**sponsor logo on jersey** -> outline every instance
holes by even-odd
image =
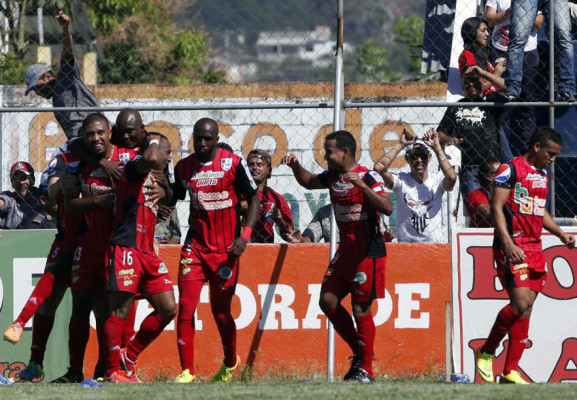
[[[511,170],[508,164],[502,164],[499,169],[498,173],[495,177],[495,182],[502,183],[504,183],[508,181],[511,176]]]
[[[129,286],[133,284],[133,281],[131,280],[125,280],[123,283],[123,285],[126,286],[124,287]]]
[[[362,211],[362,204],[344,205],[335,204],[334,209],[335,214],[335,218],[337,222],[344,222],[363,221],[368,219],[367,213]]]
[[[522,274],[520,277],[520,280],[523,281],[524,281],[528,278],[528,274],[524,273],[526,274]]]
[[[126,276],[130,276],[134,274],[135,270],[133,269],[129,269],[125,270],[120,270],[118,274],[120,276],[118,277]]]
[[[159,266],[158,271],[160,273],[168,273],[168,270],[165,264],[163,263],[162,262]]]
[[[514,271],[518,271],[518,270],[527,268],[528,266],[528,264],[526,263],[523,263],[515,265],[514,264],[513,269]]]
[[[168,285],[171,285],[172,283],[173,282],[169,279],[164,279],[164,283]]]
[[[102,168],[97,168],[88,175],[91,177],[102,178],[108,176],[104,169]]]
[[[223,279],[230,279],[233,273],[232,268],[228,267],[221,267],[218,272],[219,276]]]
[[[200,172],[197,172],[192,175],[191,180],[205,179],[212,178],[221,178],[225,175],[223,171],[204,171]]]
[[[529,173],[526,178],[527,180],[536,181],[546,181],[546,177],[538,173]]]
[[[232,158],[225,158],[221,159],[221,168],[225,171],[227,171],[231,169],[232,165]]]
[[[53,170],[57,163],[57,159],[55,158],[53,158],[50,162],[49,164],[46,172],[50,173]]]
[[[366,282],[367,281],[367,277],[366,273],[362,272],[357,272],[357,273],[354,280],[356,282],[359,284],[362,284]]]
[[[183,258],[180,263],[184,265],[189,264],[193,262],[193,258]]]
[[[191,272],[191,268],[190,267],[186,267],[182,269],[181,273],[183,276],[186,275]]]

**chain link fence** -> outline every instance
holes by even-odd
[[[131,107],[140,110],[147,129],[161,132],[171,139],[175,162],[192,152],[192,127],[199,118],[211,117],[220,123],[220,140],[229,144],[237,155],[246,157],[253,148],[266,149],[272,156],[272,176],[267,183],[289,203],[295,227],[303,232],[317,211],[329,202],[327,191],[306,191],[296,183],[289,168],[279,164],[283,156],[294,152],[309,171],[319,173],[325,168],[323,140],[333,129],[337,7],[335,2],[312,3],[303,1],[237,2],[231,0],[186,2],[134,1],[112,1],[108,10],[102,2],[45,2],[39,17],[39,2],[11,1],[12,11],[3,9],[2,51],[3,73],[1,124],[1,190],[10,190],[9,167],[18,160],[28,160],[39,174],[66,137],[51,111],[52,102],[33,94],[24,97],[24,77],[27,67],[34,62],[45,63],[58,71],[63,31],[54,17],[62,7],[72,16],[74,50],[83,78],[100,101],[100,110],[113,122],[120,108]],[[551,175],[554,186],[550,211],[564,223],[570,223],[577,211],[577,192],[572,178],[577,147],[573,132],[577,116],[569,103],[548,103],[558,87],[559,76],[551,78],[548,71],[560,71],[549,59],[548,12],[544,12],[543,27],[537,33],[536,89],[530,91],[532,104],[507,104],[455,103],[465,94],[458,60],[464,49],[461,29],[469,17],[487,18],[486,9],[493,1],[435,0],[389,1],[344,1],[344,35],[345,127],[357,139],[359,164],[370,167],[396,143],[404,128],[422,137],[429,128],[439,128],[448,107],[459,107],[453,119],[484,127],[483,113],[494,113],[500,132],[498,155],[515,156],[524,151],[531,129],[543,125],[554,125],[564,137],[564,148]],[[450,228],[470,224],[459,185],[443,196],[441,232],[450,241]],[[489,35],[486,46],[472,52],[478,75],[497,74],[486,62],[496,65]],[[466,164],[469,156],[480,147],[446,146],[445,151],[458,171]],[[395,173],[411,171],[402,151],[390,167]],[[177,206],[183,232],[187,229],[188,203]],[[384,222],[396,231],[396,212]],[[439,171],[434,155],[428,171]],[[497,79],[492,85],[504,92]],[[277,230],[276,242],[282,242]]]

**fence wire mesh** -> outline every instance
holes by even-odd
[[[112,122],[121,108],[132,107],[140,110],[147,129],[161,132],[171,139],[175,162],[192,153],[192,127],[199,118],[210,117],[219,122],[221,141],[230,145],[236,154],[245,157],[256,147],[272,154],[272,173],[267,185],[281,194],[291,208],[294,226],[303,232],[317,211],[329,202],[327,191],[306,191],[296,183],[289,168],[279,164],[285,154],[295,153],[307,169],[318,174],[325,168],[323,138],[332,131],[337,15],[336,2],[274,1],[269,2],[220,0],[174,1],[36,1],[10,0],[0,7],[2,55],[1,166],[2,190],[10,190],[10,166],[17,161],[29,161],[36,170],[37,180],[55,152],[68,138],[52,112],[53,102],[33,93],[24,96],[26,70],[32,63],[44,63],[57,73],[61,67],[63,29],[55,17],[61,9],[70,14],[75,55],[82,79],[101,103],[91,111],[101,110]],[[345,127],[357,139],[359,163],[371,168],[399,139],[404,127],[421,137],[431,126],[450,136],[465,137],[465,143],[444,147],[456,170],[476,174],[476,167],[491,158],[504,160],[523,153],[536,126],[552,125],[563,135],[564,148],[550,174],[554,187],[549,209],[561,222],[569,223],[577,213],[577,192],[573,178],[577,148],[573,127],[577,119],[575,108],[565,103],[548,103],[566,92],[574,93],[574,68],[571,32],[569,9],[549,11],[550,3],[525,0],[528,8],[517,12],[517,20],[532,20],[535,33],[535,48],[522,49],[521,62],[522,80],[515,98],[524,104],[493,105],[494,93],[512,93],[503,85],[511,71],[510,59],[503,68],[499,59],[507,56],[507,46],[510,42],[509,1],[420,0],[398,1],[344,1],[344,35]],[[444,196],[439,229],[448,241],[450,227],[469,225],[462,183]],[[481,94],[472,105],[457,101],[467,95],[462,75],[472,71]],[[402,151],[390,167],[395,173],[411,171]],[[187,228],[188,203],[179,203],[178,211],[183,233]],[[549,60],[550,21],[554,21],[555,64]],[[395,231],[398,223],[396,212],[384,221]],[[431,173],[439,170],[434,154],[428,168]],[[499,144],[492,147],[477,135],[481,133]],[[478,142],[467,142],[472,133]],[[282,242],[277,229],[276,242]]]

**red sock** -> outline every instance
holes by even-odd
[[[30,360],[42,365],[43,363],[47,342],[55,321],[55,315],[50,316],[36,313],[33,323],[32,335],[31,356]]]
[[[177,340],[179,354],[182,370],[188,369],[193,376],[194,374],[194,350],[195,328],[194,314],[197,307],[203,285],[203,281],[179,281],[179,307],[177,321]]]
[[[45,300],[52,294],[55,278],[53,274],[49,272],[45,272],[40,279],[29,298],[20,314],[14,322],[24,326],[32,317]]]
[[[335,330],[349,346],[354,354],[359,354],[359,349],[358,342],[359,338],[351,316],[341,304],[336,305],[338,306],[326,313]]]
[[[104,331],[106,339],[106,343],[105,348],[107,349],[108,355],[107,353],[106,375],[109,376],[120,369],[120,355],[121,345],[124,323],[125,321],[118,317],[110,314],[104,326]]]
[[[503,374],[507,375],[513,370],[518,370],[518,365],[527,344],[530,319],[521,317],[517,321],[511,328],[509,332],[509,344]]]
[[[122,347],[127,348],[130,342],[136,333],[134,328],[135,324],[135,320],[138,301],[135,301],[128,314],[124,321],[124,325],[122,335]]]
[[[498,314],[495,322],[485,344],[480,348],[483,353],[494,354],[501,341],[520,317],[513,309],[509,303]]]
[[[367,314],[367,315],[357,318],[356,321],[358,333],[358,339],[359,355],[362,359],[362,363],[361,367],[373,377],[374,375],[372,368],[374,345],[376,330],[372,314]]]
[[[130,342],[127,351],[128,358],[135,363],[140,353],[158,337],[170,321],[165,321],[160,315],[155,312],[151,312],[143,321],[138,332]]]
[[[70,365],[70,370],[77,372],[82,372],[86,346],[89,338],[90,330],[90,325],[88,321],[82,321],[70,320],[69,331],[69,343]]]
[[[220,334],[224,355],[224,359],[223,363],[228,367],[233,367],[237,364],[236,349],[236,325],[231,313],[231,307],[232,295],[221,293],[217,295],[219,289],[211,287],[211,308],[213,316]]]

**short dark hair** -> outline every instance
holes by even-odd
[[[549,127],[540,127],[532,136],[529,143],[529,148],[533,148],[534,144],[538,143],[544,147],[548,141],[561,145],[563,144],[561,135],[554,129]]]
[[[99,113],[92,113],[85,118],[82,124],[80,132],[83,135],[88,125],[98,120],[101,120],[106,122],[106,126],[110,129],[110,125],[108,120],[103,114]]]
[[[331,133],[326,136],[325,141],[331,140],[335,140],[337,149],[341,149],[348,148],[353,156],[356,152],[356,142],[352,134],[345,130],[340,130]]]
[[[496,163],[500,165],[500,161],[496,159],[489,159],[481,164],[479,167],[477,175],[479,182],[481,182],[488,179],[489,174],[492,170],[492,164]]]
[[[234,153],[233,149],[230,145],[225,142],[221,142],[219,141],[216,145],[217,147],[231,152],[232,153]]]

